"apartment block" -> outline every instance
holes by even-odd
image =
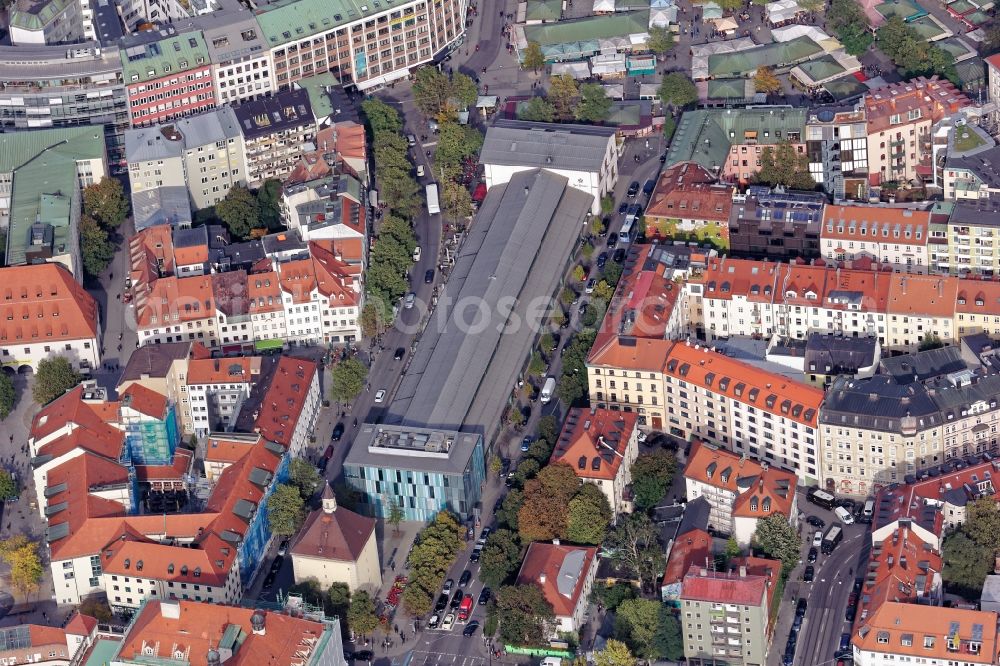
[[[574,408],[569,410],[554,448],[550,462],[560,462],[570,465],[582,481],[596,485],[607,498],[614,516],[632,510],[631,494],[628,488],[631,483],[631,467],[638,455],[638,441],[639,431],[636,427],[636,414],[592,407],[588,409]]]
[[[690,664],[709,666],[720,661],[747,666],[762,666],[766,663],[769,647],[768,642],[769,610],[781,564],[775,561],[772,567],[761,573],[750,573],[744,566],[735,573],[710,572],[695,566],[688,571],[681,584],[680,603],[680,615],[685,657]]]
[[[293,3],[277,3],[265,6],[256,15],[274,64],[275,84],[283,91],[302,78],[330,70],[346,86],[362,90],[380,87],[407,76],[414,68],[430,61],[465,35],[466,0],[445,0],[438,2],[411,0],[384,6],[369,3],[361,6],[342,0],[331,3],[324,0],[300,0]]]
[[[751,185],[745,193],[734,192],[728,229],[730,255],[783,260],[796,258],[813,259],[820,256],[820,237],[821,223],[826,197],[818,192],[786,191],[782,189]]]
[[[676,231],[692,231],[709,225],[717,230],[720,239],[726,239],[733,200],[734,188],[727,184],[717,183],[713,175],[701,165],[693,162],[683,162],[674,165],[660,174],[645,211],[647,235],[658,234],[669,237]]]
[[[941,225],[944,230],[946,242],[939,250],[938,271],[959,275],[994,277],[1000,274],[1000,206],[992,199],[980,199],[972,201],[966,200],[955,203],[946,225]]]
[[[126,86],[130,119],[133,127],[149,126],[193,114],[216,106],[212,68],[208,50],[201,32],[189,32],[177,35],[171,28],[164,31],[141,34],[128,39],[120,51],[124,81]]]
[[[540,589],[544,597],[552,606],[555,618],[552,626],[547,627],[549,635],[555,636],[562,632],[577,633],[584,623],[584,616],[590,603],[589,599],[598,568],[598,549],[594,547],[563,545],[556,541],[552,543],[533,542],[529,545],[516,580],[517,586],[534,585]]]
[[[927,273],[929,268],[928,244],[931,215],[929,211],[861,205],[827,205],[824,211],[821,232],[821,245],[823,258],[830,261],[843,262],[866,258],[881,266],[890,265],[896,272],[915,273]]]
[[[190,210],[211,207],[221,201],[233,186],[247,183],[247,172],[245,150],[236,115],[230,107],[223,107],[169,123],[128,130],[125,135],[125,148],[132,188],[132,204],[137,231],[158,224],[173,222],[181,212],[185,212],[190,221]],[[164,213],[164,202],[175,194],[179,204],[187,211],[178,211],[173,215]]]
[[[917,179],[929,182],[934,178],[932,126],[936,123],[957,113],[973,103],[950,82],[934,76],[930,78],[921,77],[905,82],[891,84],[867,94],[864,101],[867,124],[869,179],[870,185],[877,186],[890,182],[907,182]]]
[[[867,126],[864,106],[856,108],[844,105],[819,107],[809,110],[805,128],[806,152],[809,158],[809,172],[814,181],[837,202],[847,199],[865,200],[868,188],[868,159]]]
[[[315,138],[316,126],[307,91],[299,89],[279,92],[275,96],[247,101],[233,108],[238,127],[242,134],[246,158],[246,181],[255,187],[268,179],[283,179],[296,165]]]
[[[975,666],[995,663],[997,652],[997,612],[982,611],[893,602],[885,602],[863,622],[859,622],[852,636],[854,663],[860,666],[881,666],[919,659],[927,660],[927,663],[950,664],[957,666]]]
[[[237,103],[262,97],[275,91],[272,61],[260,27],[251,12],[217,12],[197,17],[188,23],[195,29],[201,30],[210,56],[217,100],[220,105]],[[178,28],[183,31],[186,26],[182,22]]]
[[[782,515],[794,528],[798,520],[795,491],[797,479],[795,474],[695,440],[684,471],[686,496],[689,501],[702,497],[706,499],[710,506],[708,525],[717,534],[731,535],[744,548],[749,547],[756,530],[758,521],[774,515]]]
[[[82,8],[79,0],[19,0],[10,7],[9,23],[11,43],[16,46],[31,45],[49,45],[68,44],[84,41],[84,30]]]

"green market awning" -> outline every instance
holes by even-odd
[[[272,339],[268,340],[259,340],[255,342],[255,351],[266,351],[278,349],[282,349],[284,345],[284,341],[280,339]]]

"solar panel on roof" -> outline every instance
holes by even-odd
[[[27,648],[31,646],[30,632],[29,627],[24,625],[4,629],[0,629],[0,652],[13,651]]]

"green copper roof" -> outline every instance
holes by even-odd
[[[294,83],[306,91],[315,117],[320,118],[326,118],[333,114],[334,110],[329,96],[325,90],[326,86],[340,86],[340,82],[330,71],[303,78]]]
[[[47,225],[43,241],[56,254],[67,253],[77,240],[71,229],[73,199],[77,184],[77,161],[103,159],[105,154],[104,134],[100,127],[86,127],[19,132],[0,135],[0,173],[13,173],[9,228],[6,259],[8,264],[17,265],[25,262],[33,224],[38,221]]]
[[[806,36],[801,36],[786,42],[772,43],[744,50],[727,53],[711,54],[708,59],[709,74],[713,77],[734,77],[755,73],[761,66],[779,67],[797,64],[824,51],[814,40]]]
[[[802,137],[806,119],[806,110],[801,108],[767,107],[757,107],[749,109],[707,109],[684,112],[668,152],[666,166],[686,161],[694,161],[710,170],[723,166],[732,145],[745,143],[748,136],[755,136],[758,145],[776,144],[789,138],[788,132],[796,132]]]
[[[55,19],[69,4],[70,0],[41,0],[37,2],[18,3],[11,15],[10,22],[12,26],[28,30],[41,30]]]
[[[526,20],[541,21],[557,21],[561,18],[562,0],[527,0],[526,15]]]
[[[378,3],[371,0],[279,0],[258,10],[257,19],[268,46],[275,46],[307,38],[311,36],[366,17],[388,12],[403,4],[401,0],[382,0]],[[403,13],[401,17],[391,20],[392,25],[412,19],[416,15],[412,5],[402,9]]]
[[[128,47],[120,50],[125,84],[146,81],[210,64],[210,55],[202,33],[199,31],[180,34],[154,42]]]
[[[650,10],[642,10],[631,12],[622,12],[609,16],[596,16],[579,19],[524,26],[525,39],[529,42],[536,42],[541,46],[603,39],[624,38],[633,34],[640,34],[648,32]]]

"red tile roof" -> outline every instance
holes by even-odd
[[[764,576],[747,573],[746,577],[736,573],[706,572],[704,568],[696,565],[691,567],[682,582],[681,599],[688,600],[762,607],[767,607],[769,582],[773,588],[773,581]],[[780,563],[777,563],[776,571],[780,571]]]
[[[207,666],[207,656],[210,650],[219,648],[224,635],[231,626],[239,630],[233,648],[234,654],[224,662],[229,666],[261,666],[267,664],[290,664],[300,661],[307,663],[318,645],[326,645],[319,640],[327,629],[323,624],[275,612],[189,601],[172,602],[160,601],[149,601],[130,625],[118,653],[125,660],[142,659],[144,647],[152,647],[159,659],[172,659],[177,651],[184,653],[184,660],[192,666]],[[264,618],[264,633],[254,633],[250,619],[256,612]],[[163,609],[163,605],[169,605],[170,610]]]
[[[896,127],[903,127],[909,122],[908,115],[911,111],[919,111],[919,122],[935,122],[967,106],[972,106],[972,101],[958,90],[956,86],[949,81],[934,76],[929,78],[921,77],[902,82],[889,84],[868,93],[864,98],[869,135]],[[897,115],[902,122],[893,123],[889,122]]]
[[[776,513],[790,518],[797,478],[794,473],[769,466],[765,467],[751,459],[742,457],[724,449],[718,449],[695,440],[684,472],[685,477],[696,480],[704,484],[727,490],[735,495],[732,511],[734,516],[763,518]]]
[[[289,448],[294,431],[302,412],[317,369],[315,362],[283,355],[279,360],[273,376],[259,407],[254,430],[267,439]]]
[[[7,346],[31,343],[95,339],[98,334],[98,309],[95,301],[63,266],[55,262],[31,265],[0,268],[0,345]]]
[[[680,536],[675,540],[666,563],[665,573],[662,581],[662,585],[670,585],[681,581],[692,566],[706,567],[709,561],[714,561],[712,554],[712,537],[705,530],[695,529]]]
[[[580,598],[584,582],[597,554],[596,547],[589,547],[533,542],[529,546],[516,581],[518,585],[534,584],[541,589],[545,597],[553,607],[556,616],[572,616],[577,603]]]
[[[165,419],[167,408],[167,397],[138,383],[133,383],[121,395],[121,403],[142,414],[161,420]]]
[[[891,314],[900,314],[949,318],[954,315],[960,279],[954,276],[943,275],[939,276],[894,274],[891,277],[891,285],[887,311]]]
[[[733,186],[715,182],[716,178],[705,167],[693,162],[682,162],[672,166],[661,173],[651,197],[645,213],[647,217],[670,219],[683,219],[706,220],[728,224],[732,203]]]
[[[931,215],[929,211],[862,205],[827,205],[824,209],[821,235],[823,239],[915,245],[925,246],[928,241],[928,231]]]
[[[207,532],[190,547],[180,547],[162,544],[152,540],[133,535],[108,543],[101,551],[102,572],[126,576],[132,576],[167,581],[200,584],[216,587],[224,587],[237,555],[237,546],[226,542],[211,532]]]
[[[144,328],[149,328],[215,317],[215,306],[211,275],[184,277],[163,277],[152,282],[148,295],[143,298],[137,296],[135,309],[139,325]]]
[[[579,478],[613,480],[619,471],[628,444],[633,434],[638,417],[637,413],[595,408],[573,408],[568,411],[549,463],[563,462],[571,466]]]
[[[376,523],[375,519],[355,513],[343,507],[336,507],[336,510],[328,513],[322,507],[311,511],[290,551],[295,555],[348,562],[354,562],[358,560],[369,541],[374,535]],[[333,489],[327,483],[322,497],[327,500],[333,497]]]
[[[911,530],[904,527],[895,529],[891,537],[873,545],[867,568],[864,574],[864,582],[858,604],[857,618],[859,625],[882,604],[888,601],[915,603],[919,600],[929,601],[935,592],[935,576],[941,574],[943,563],[941,556]]]
[[[866,652],[894,654],[897,660],[917,658],[950,662],[992,664],[1000,658],[997,651],[997,612],[981,611],[894,602],[886,602],[877,608],[865,621],[860,623],[853,636],[853,643],[856,648]],[[971,642],[977,643],[975,653],[970,648]],[[932,639],[928,648],[926,638]]]
[[[194,459],[194,453],[187,449],[178,448],[174,454],[174,461],[172,465],[136,465],[136,472],[139,480],[148,482],[155,481],[183,481],[192,471]]]
[[[188,385],[231,384],[250,383],[255,382],[261,373],[261,357],[236,357],[234,358],[214,358],[196,359],[189,361],[186,381]]]

